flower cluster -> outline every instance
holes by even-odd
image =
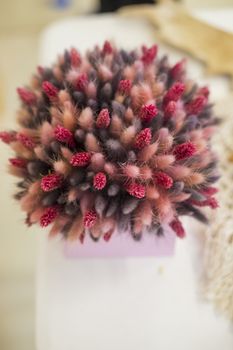
[[[129,231],[135,239],[139,239],[144,232],[162,234],[164,224],[169,225],[180,238],[186,234],[179,217],[183,215],[190,215],[203,222],[207,221],[202,207],[207,206],[215,209],[218,205],[214,195],[218,190],[212,185],[218,178],[215,156],[210,147],[210,139],[218,120],[213,116],[212,107],[208,100],[209,90],[205,87],[201,87],[186,77],[184,60],[172,66],[166,56],[159,58],[157,54],[158,49],[156,45],[149,48],[144,46],[139,50],[127,51],[118,49],[106,41],[102,47],[97,46],[82,56],[75,48],[65,51],[51,68],[38,67],[38,71],[32,78],[30,84],[17,90],[22,105],[18,112],[19,130],[0,133],[1,140],[10,145],[15,152],[15,157],[8,160],[10,172],[20,178],[17,185],[19,190],[15,196],[26,213],[26,224],[31,225],[38,222],[43,227],[51,225],[50,235],[61,233],[68,239],[79,239],[83,242],[87,233],[95,240],[102,238],[108,241],[115,231]]]

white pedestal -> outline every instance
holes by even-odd
[[[228,323],[213,313],[212,306],[201,302],[197,296],[196,277],[192,258],[194,241],[190,238],[177,242],[176,250],[174,256],[161,258],[156,257],[108,259],[72,259],[65,256],[63,242],[56,240],[48,241],[43,231],[39,239],[37,300],[37,350],[149,350],[233,350],[233,335]],[[101,43],[107,38],[126,48],[134,47],[143,43],[150,44],[154,42],[153,33],[145,22],[117,19],[111,16],[70,19],[51,26],[42,36],[41,49],[41,64],[50,64],[61,50],[75,45],[81,50],[91,47],[97,42]],[[217,78],[213,80],[214,94],[224,93],[227,87],[227,83]],[[188,220],[185,226],[191,238],[195,228],[193,222]],[[192,64],[193,77],[200,75],[201,69],[197,64]]]
[[[64,255],[64,243],[59,240],[48,241],[46,236],[41,235],[39,241],[38,280],[37,293],[37,350],[94,350],[98,349],[105,350],[143,350],[175,350],[217,350],[221,347],[225,350],[231,350],[233,343],[233,334],[227,321],[214,314],[212,305],[203,302],[198,298],[197,277],[193,260],[195,241],[191,237],[185,241],[177,241],[175,255],[170,257],[104,258],[70,258]],[[192,221],[186,221],[186,227],[193,230],[197,229]]]

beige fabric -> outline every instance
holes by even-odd
[[[231,95],[228,99],[219,104],[217,109],[224,112],[227,116],[223,117],[223,122],[213,141],[214,146],[219,155],[221,176],[219,184],[220,190],[218,196],[220,207],[213,215],[210,226],[205,233],[206,240],[204,250],[204,277],[203,290],[205,297],[216,305],[217,309],[221,311],[233,321],[233,199],[233,120],[232,116],[233,112],[233,100]]]

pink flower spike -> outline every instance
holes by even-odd
[[[146,128],[141,131],[141,132],[137,134],[135,140],[134,147],[140,150],[146,146],[150,144],[152,137],[151,131],[150,128]]]
[[[131,89],[132,85],[131,81],[127,79],[123,80],[120,80],[118,87],[118,91],[123,94],[129,94],[129,93]]]
[[[44,73],[44,68],[43,67],[39,65],[38,67],[37,65],[37,73],[42,76]]]
[[[35,147],[35,143],[32,139],[32,138],[22,133],[17,133],[16,138],[19,142],[23,144],[26,148],[33,149]]]
[[[170,119],[168,118],[172,117],[176,110],[176,103],[175,101],[171,101],[165,106],[164,113],[164,118],[166,119]]]
[[[61,186],[62,182],[63,179],[61,175],[54,173],[52,174],[50,174],[43,177],[41,181],[41,189],[45,192],[53,191],[53,190],[58,188]]]
[[[83,221],[84,225],[87,228],[89,228],[93,227],[97,219],[97,215],[96,211],[92,210],[88,210],[90,211],[87,211],[84,217]]]
[[[205,106],[207,102],[207,100],[205,96],[202,95],[197,97],[196,98],[185,105],[186,110],[189,115],[192,114],[198,114],[202,111]]]
[[[163,102],[165,104],[166,104],[170,101],[175,101],[175,102],[179,100],[179,99],[182,95],[185,89],[185,85],[183,83],[177,82],[170,88],[164,97]]]
[[[107,128],[109,126],[110,122],[110,117],[109,112],[107,108],[103,109],[102,109],[99,114],[97,118],[96,123],[97,128]]]
[[[12,165],[19,168],[25,168],[27,164],[26,160],[21,158],[10,158],[9,161],[11,164]]]
[[[87,152],[79,152],[75,154],[71,157],[70,164],[76,167],[82,167],[86,166],[90,163],[91,157],[91,153]]]
[[[176,160],[182,160],[188,158],[192,156],[196,153],[196,146],[191,142],[185,142],[187,143],[183,143],[176,146],[175,147],[173,151],[174,156],[175,154]]]
[[[148,65],[152,63],[153,63],[154,60],[156,56],[158,51],[158,46],[156,45],[151,46],[153,47],[148,48],[145,46],[142,47],[142,50],[143,54],[141,60],[142,60],[144,64]]]
[[[106,40],[104,43],[102,51],[103,54],[110,54],[114,51],[113,50],[112,46],[110,42]]]
[[[170,226],[179,238],[184,238],[186,235],[185,231],[182,224],[178,218],[174,219],[170,224]]]
[[[173,179],[167,174],[163,172],[156,172],[153,176],[154,181],[156,184],[157,185],[165,189],[170,189],[173,185]]]
[[[46,227],[50,224],[55,220],[59,213],[58,207],[47,207],[43,215],[41,216],[40,221],[40,226],[42,227]]]
[[[185,67],[186,61],[186,59],[184,59],[174,65],[171,69],[170,72],[171,77],[174,79],[179,79],[183,72]]]
[[[81,59],[80,55],[76,49],[77,48],[71,48],[70,53],[71,66],[76,67],[78,67],[81,63]]]
[[[206,86],[204,86],[198,90],[198,95],[202,95],[206,98],[208,98],[210,93],[209,88]]]
[[[81,244],[85,243],[84,242],[85,237],[85,233],[84,232],[82,233],[81,234],[79,238]]]
[[[17,88],[17,92],[22,101],[28,105],[31,105],[35,103],[37,99],[37,98],[34,92],[31,91],[25,88]]]
[[[200,192],[205,195],[210,196],[216,194],[219,190],[217,188],[213,187],[209,187],[205,188],[201,189],[201,190]]]
[[[88,77],[86,73],[83,73],[79,75],[76,81],[76,86],[77,90],[83,91],[87,85],[88,83]]]
[[[57,125],[54,131],[54,133],[56,140],[60,142],[64,142],[71,146],[75,145],[74,144],[74,140],[72,132],[69,130],[60,125]]]
[[[14,132],[8,132],[2,131],[4,132],[0,132],[0,140],[5,143],[7,144],[11,144],[9,143],[16,141],[16,133]]]
[[[156,106],[157,105],[150,104],[142,106],[141,111],[140,109],[140,114],[139,114],[142,121],[149,123],[158,113],[158,110]]]
[[[126,186],[126,190],[130,195],[139,199],[143,198],[145,197],[146,189],[144,185],[136,183],[130,183],[130,184]]]
[[[212,197],[208,199],[207,200],[208,206],[213,209],[217,209],[219,206],[219,204],[217,200],[215,199],[217,198]]]
[[[211,209],[215,209],[219,207],[219,203],[218,202],[214,197],[210,197],[203,201],[191,200],[190,199],[191,204],[201,207],[209,206]]]
[[[58,93],[59,90],[54,85],[48,81],[44,81],[42,84],[42,88],[45,93],[48,97],[49,99],[53,99],[57,97]]]
[[[107,243],[109,241],[113,233],[113,231],[108,231],[110,232],[105,233],[103,237],[103,238]]]
[[[102,172],[98,172],[94,177],[93,181],[93,185],[95,189],[100,190],[101,190],[106,186],[107,180],[106,175]]]

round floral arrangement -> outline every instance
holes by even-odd
[[[211,149],[209,141],[218,121],[212,111],[212,106],[208,101],[209,92],[207,87],[200,87],[186,76],[184,60],[171,66],[166,56],[159,58],[157,54],[158,49],[156,45],[149,47],[144,46],[139,50],[128,51],[117,48],[107,41],[102,47],[97,46],[82,56],[74,47],[60,55],[52,67],[39,67],[28,86],[17,89],[21,104],[18,114],[19,130],[0,133],[1,140],[11,146],[15,153],[14,158],[9,158],[9,169],[12,174],[18,176],[21,180],[16,184],[19,190],[15,196],[26,213],[26,222],[29,226],[37,222],[43,227],[51,225],[50,235],[61,233],[66,239],[79,239],[82,243],[87,233],[95,240],[102,238],[108,241],[114,233],[121,231],[129,232],[136,239],[140,239],[143,234],[163,235],[163,224],[170,225],[178,237],[184,237],[185,232],[179,217],[183,215],[190,215],[203,222],[208,222],[201,208],[207,206],[215,209],[218,205],[214,195],[218,190],[212,185],[218,178],[215,156]]]

